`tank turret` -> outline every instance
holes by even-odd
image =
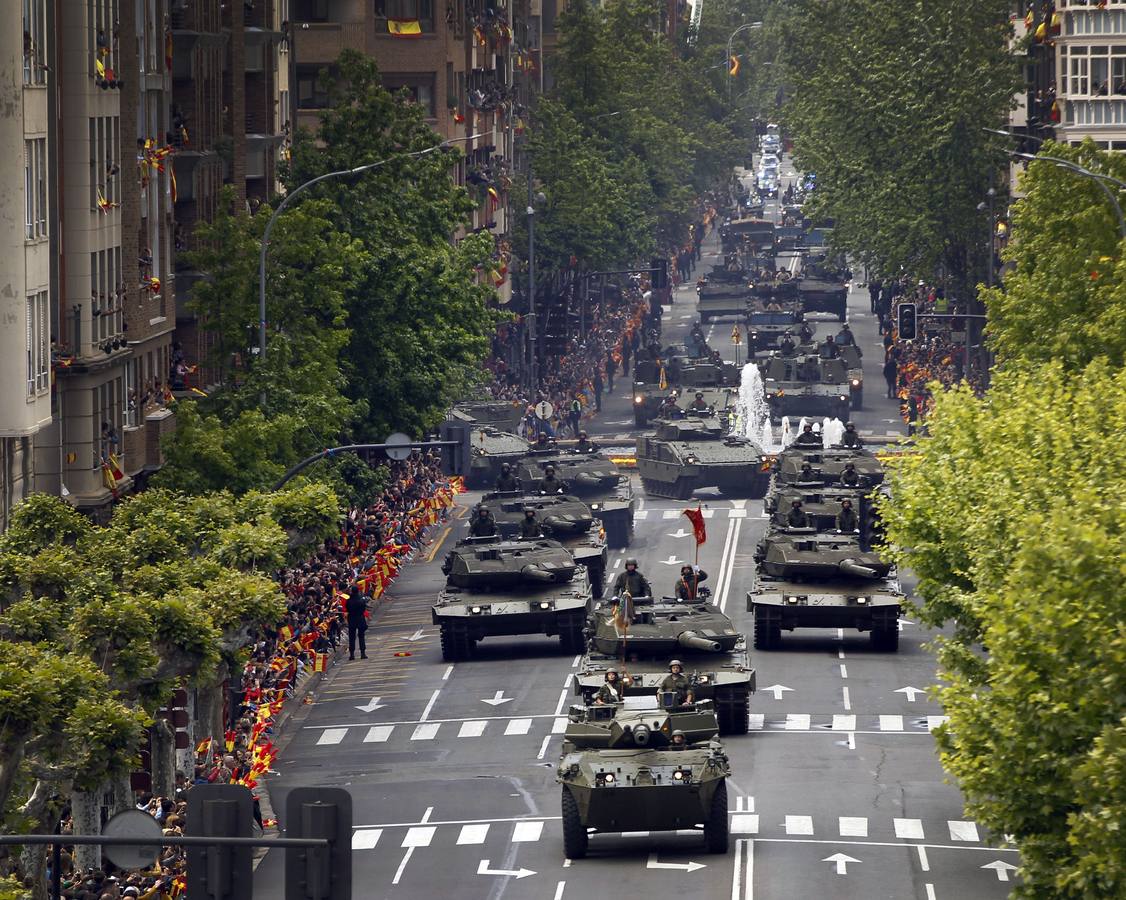
[[[760,572],[771,576],[790,579],[835,579],[841,576],[864,579],[883,579],[891,570],[891,565],[872,552],[862,550],[856,535],[815,533],[812,529],[781,529],[769,532],[756,549],[756,559]]]
[[[731,651],[743,641],[743,636],[734,627],[732,621],[712,603],[680,603],[671,598],[657,599],[639,598],[634,600],[629,626],[621,621],[618,605],[611,600],[600,603],[592,615],[589,627],[592,646],[602,653],[652,658],[672,656],[682,649],[709,654],[718,654]]]
[[[564,733],[565,751],[577,749],[626,749],[633,748],[664,749],[670,746],[672,732],[682,731],[688,745],[709,740],[718,735],[719,729],[712,702],[705,700],[679,707],[661,708],[657,700],[651,696],[626,703],[582,706],[576,705],[570,708],[566,729]]]
[[[578,565],[571,554],[560,544],[552,540],[512,541],[498,540],[491,538],[471,538],[460,542],[446,556],[442,568],[450,587],[473,588],[477,590],[513,590],[525,586],[568,583],[573,579]]]
[[[501,493],[490,493],[483,496],[482,504],[489,508],[502,534],[507,537],[516,535],[527,509],[533,509],[542,529],[551,536],[558,538],[583,534],[590,530],[594,521],[594,517],[590,507],[579,498],[569,495],[552,495]]]

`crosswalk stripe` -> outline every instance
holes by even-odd
[[[543,830],[544,821],[523,821],[516,823],[513,830],[512,839],[512,843],[527,842],[534,842],[539,840]]]
[[[411,736],[410,740],[431,740],[435,738],[440,728],[440,723],[422,723],[417,726]]]
[[[555,734],[561,734],[565,732],[569,720],[565,717],[558,717],[553,720],[552,733]]]
[[[645,520],[648,516],[650,510],[635,510],[634,517],[635,521],[640,520]]]
[[[810,730],[810,714],[801,714],[791,713],[787,715],[785,730]]]
[[[753,713],[748,716],[748,730],[763,730],[765,722],[765,714]]]
[[[949,716],[943,715],[935,715],[931,716],[927,716],[927,728],[932,731],[948,721],[949,721]]]
[[[948,820],[948,827],[951,840],[956,841],[962,841],[975,842],[979,841],[979,837],[976,823],[969,821],[962,821]]]
[[[382,829],[365,829],[354,831],[352,839],[352,851],[373,849],[377,844],[382,834]]]
[[[458,737],[477,737],[483,734],[487,724],[487,721],[468,721],[462,723],[459,730]]]
[[[339,744],[347,734],[348,728],[331,728],[325,730],[317,741],[317,745],[332,745]]]
[[[420,826],[409,828],[401,844],[401,848],[418,847],[427,847],[431,844],[436,830],[436,826]]]
[[[835,731],[856,731],[856,716],[845,714],[833,714],[832,729]]]
[[[667,509],[663,511],[662,518],[666,520],[670,520],[678,518],[682,514],[680,511],[673,509]]]
[[[702,511],[703,517],[707,519],[710,518],[714,518],[716,510],[712,509],[707,509]]]
[[[385,742],[390,738],[395,726],[374,726],[369,729],[364,738],[364,743],[375,742]]]
[[[838,817],[839,821],[839,832],[841,837],[868,837],[868,820],[864,817],[843,817]]]
[[[812,817],[807,815],[785,815],[784,828],[787,834],[794,835],[814,835]]]
[[[479,845],[485,842],[489,829],[489,824],[468,824],[461,827],[456,843],[459,845]]]
[[[903,731],[904,727],[903,716],[897,715],[879,715],[880,731]]]
[[[894,831],[897,838],[904,839],[923,839],[924,837],[922,822],[918,819],[909,819],[895,818],[893,821]]]
[[[506,735],[527,734],[530,730],[532,723],[532,719],[528,718],[514,719],[509,722],[504,733]]]
[[[756,814],[739,813],[732,816],[730,826],[730,832],[740,834],[757,834],[759,829],[759,816]]]
[[[732,509],[728,511],[728,517],[733,519],[738,518],[747,518],[747,509]]]

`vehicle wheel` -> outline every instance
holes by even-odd
[[[440,631],[440,642],[444,661],[454,662],[468,659],[471,655],[474,643],[469,637],[467,629],[454,625],[442,624]]]
[[[766,611],[761,607],[756,607],[754,611],[754,648],[761,650],[774,649],[780,642],[780,624],[776,623],[776,618],[771,613]]]
[[[586,857],[588,846],[588,833],[581,820],[577,803],[568,787],[565,784],[562,788],[562,820],[565,856],[569,859],[582,859]],[[725,796],[724,801],[724,823],[727,819]]]
[[[709,816],[704,825],[704,834],[707,851],[715,854],[727,853],[729,848],[729,831],[728,800],[726,788],[726,781],[721,781],[713,797]]]
[[[720,735],[735,734],[746,734],[748,730],[748,715],[749,709],[747,695],[731,690],[724,690],[716,693],[715,704],[719,731]]]
[[[899,644],[898,622],[892,622],[889,627],[886,623],[874,625],[870,633],[870,641],[872,649],[879,652],[897,652]]]
[[[562,649],[568,653],[581,653],[585,648],[585,643],[583,631],[584,624],[582,616],[573,615],[561,619],[559,623],[559,636]]]

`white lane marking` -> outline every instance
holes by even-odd
[[[922,840],[924,836],[923,828],[921,820],[917,819],[909,819],[893,818],[893,824],[895,836],[900,839],[911,840]]]
[[[577,654],[573,659],[571,664],[571,668],[576,668],[578,667],[582,657],[582,654]]]
[[[734,522],[730,520],[725,537],[721,555],[720,566],[715,585],[715,596],[717,603],[721,594],[723,581],[727,569],[729,564],[729,552],[732,536],[734,532]]]
[[[856,746],[855,736],[855,732],[850,731],[847,736],[847,745],[850,750],[855,750]]]
[[[448,666],[443,675],[442,678],[443,681],[447,681],[452,673],[454,668],[454,665]]]
[[[572,863],[572,860],[568,858],[564,860],[563,864],[563,868],[570,868]]]
[[[703,509],[702,512],[704,518],[709,519],[714,517],[716,513],[716,509]]]
[[[639,520],[643,520],[648,517],[649,511],[644,509],[639,508],[635,510],[634,517],[635,521]]]
[[[842,660],[845,659],[845,654],[843,649],[839,649],[838,652],[838,658]]]
[[[785,726],[786,730],[808,731],[811,726],[811,716],[808,714],[796,714],[792,713],[787,715]]]
[[[427,819],[416,822],[373,823],[364,825],[353,825],[354,830],[379,827],[384,829],[404,827],[411,827],[419,825],[430,824],[437,826],[444,825],[460,825],[486,823],[490,824],[524,822],[531,821],[561,821],[562,816],[543,816],[527,817],[516,817],[481,819],[449,820],[442,820],[431,822]]]
[[[838,640],[843,641],[844,637],[844,628],[837,628],[837,634]]]
[[[347,733],[348,728],[329,728],[325,730],[317,741],[317,745],[330,745],[339,744],[343,739]]]
[[[620,836],[624,838],[644,838],[649,836],[649,831],[631,831],[629,832],[621,832]]]
[[[670,520],[678,518],[682,514],[681,511],[674,509],[667,509],[663,511],[662,519],[666,520]]]
[[[401,847],[405,848],[420,847],[429,847],[437,830],[435,826],[421,826],[409,829],[403,839]]]
[[[842,837],[868,837],[868,819],[864,817],[843,817],[839,817],[839,832]]]
[[[534,842],[540,839],[545,822],[541,821],[524,821],[516,823],[514,827],[511,840],[513,843],[526,842]]]
[[[369,729],[364,738],[365,743],[373,742],[382,743],[388,740],[393,731],[394,726],[374,726]]]
[[[559,717],[554,720],[552,727],[552,734],[561,734],[565,732],[569,720],[565,717]]]
[[[458,738],[467,737],[478,737],[483,734],[487,725],[486,721],[477,720],[465,722],[461,724],[458,734]]]
[[[529,718],[522,718],[520,719],[514,719],[509,722],[504,733],[506,735],[524,735],[528,733],[533,721]]]
[[[744,498],[745,499],[733,499],[730,501],[733,509],[745,509],[748,501]]]
[[[728,551],[729,557],[722,590],[719,595],[718,605],[721,611],[725,611],[733,575],[735,557],[743,522],[740,518],[733,521],[731,544]]]
[[[456,843],[458,845],[480,845],[485,842],[489,829],[489,824],[473,824],[462,826],[459,833]]]
[[[728,515],[728,518],[737,519],[742,519],[747,517],[747,509],[732,509],[727,511]]]
[[[424,710],[420,718],[420,721],[426,721],[435,704],[438,697],[442,689],[439,688],[433,692],[431,697]]]
[[[568,672],[564,678],[563,686],[565,689],[571,687],[572,674]]]
[[[847,671],[847,667],[844,663],[839,666],[840,670],[840,674],[843,679],[848,677]]]
[[[562,900],[564,893],[566,882],[564,881],[559,881],[557,884],[553,900]]]
[[[569,690],[565,688],[561,691],[559,700],[555,711],[553,715],[558,718],[562,713],[565,705],[566,705],[569,694]]]
[[[757,713],[750,713],[748,720],[748,730],[757,731],[763,730],[765,722],[765,714]]]
[[[835,731],[855,731],[856,727],[856,716],[847,714],[834,714],[831,727]]]
[[[377,844],[382,834],[382,829],[368,829],[360,831],[353,832],[352,843],[351,847],[353,851],[373,849]]]
[[[759,829],[759,816],[756,814],[739,813],[732,816],[730,826],[730,832],[740,834],[757,834]]]
[[[788,815],[785,817],[784,828],[787,834],[792,835],[811,835],[814,834],[812,816],[794,815]]]
[[[551,735],[544,736],[544,738],[539,751],[537,755],[537,759],[543,759],[546,753],[549,743],[551,739]]]
[[[962,821],[948,820],[948,826],[951,840],[956,841],[978,842],[980,840],[977,827],[975,823],[971,821]]]
[[[412,733],[410,740],[431,740],[435,738],[441,725],[437,723],[424,723],[417,726]]]
[[[937,900],[935,890],[933,884],[929,883],[925,883],[926,896],[927,900]]]
[[[397,885],[400,881],[405,868],[412,856],[414,851],[414,847],[408,848],[393,877],[392,884]]]
[[[881,731],[903,731],[904,727],[903,716],[895,715],[879,715],[879,725]]]
[[[731,900],[742,900],[742,863],[744,840],[735,840],[735,854],[732,881]]]
[[[615,559],[611,568],[615,570],[621,566],[622,562],[622,558],[620,557]]]
[[[849,692],[849,688],[845,685],[842,689],[843,701],[843,705],[845,710],[847,711],[851,710],[851,705]]]
[[[924,845],[916,845],[921,870],[925,872],[930,871],[929,860]]]

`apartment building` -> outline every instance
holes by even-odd
[[[1126,150],[1126,0],[1059,0],[1046,14],[1048,39],[1054,43],[1055,53],[1056,89],[1054,119],[1056,139],[1067,143],[1079,143],[1088,136],[1106,150]]]

